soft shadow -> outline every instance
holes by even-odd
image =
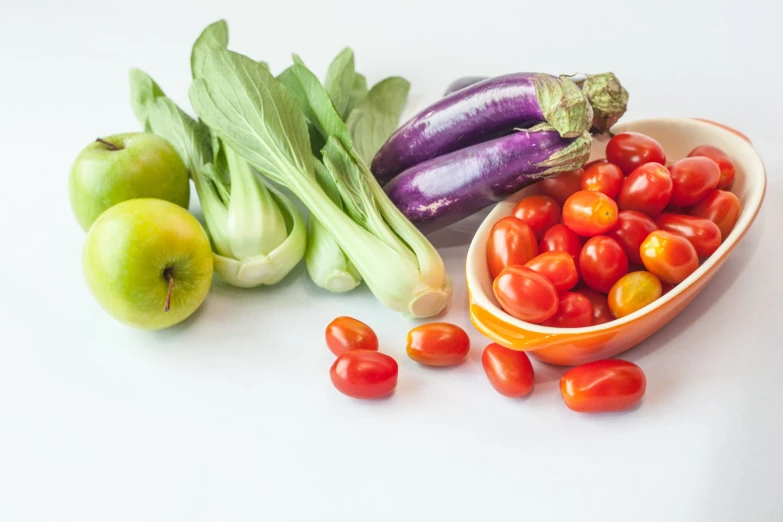
[[[447,227],[428,234],[428,238],[433,245],[438,249],[455,247],[468,245],[472,240],[477,230],[494,206],[494,203],[487,208]]]

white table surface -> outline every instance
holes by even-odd
[[[783,186],[780,9],[767,2],[744,10],[732,2],[628,2],[414,1],[228,2],[141,0],[114,2],[4,0],[0,8],[0,180],[0,231],[0,520],[7,522],[187,522],[371,520],[779,521],[783,519],[783,380],[781,245]],[[232,47],[282,68],[295,50],[320,74],[344,44],[354,47],[359,69],[372,80],[399,73],[413,82],[406,116],[435,99],[455,76],[529,70],[559,73],[615,71],[632,94],[627,119],[657,116],[701,116],[726,123],[748,134],[766,162],[769,178],[767,199],[755,225],[706,290],[670,325],[624,356],[642,366],[650,384],[642,407],[625,415],[583,416],[565,409],[557,389],[562,369],[538,364],[534,395],[523,401],[501,398],[487,383],[478,361],[485,341],[469,324],[463,276],[465,252],[480,217],[433,236],[455,281],[454,302],[446,318],[469,329],[474,346],[467,364],[441,371],[420,367],[404,355],[404,338],[412,323],[379,305],[365,289],[341,296],[318,292],[300,269],[275,288],[245,292],[216,283],[202,309],[183,325],[158,334],[132,330],[113,321],[97,305],[83,282],[79,258],[84,236],[69,212],[67,173],[78,150],[97,136],[138,129],[128,104],[127,70],[134,65],[148,71],[177,102],[187,103],[189,47],[204,25],[223,16],[230,22]],[[357,316],[376,328],[384,350],[400,361],[400,386],[390,399],[372,402],[354,401],[334,391],[327,373],[333,358],[323,344],[323,328],[335,315]]]

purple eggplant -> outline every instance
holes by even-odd
[[[591,136],[586,132],[576,138],[564,138],[549,125],[539,124],[526,131],[522,130],[506,136],[471,146],[419,163],[396,176],[384,189],[391,200],[422,232],[428,233],[458,221],[512,194],[534,182],[558,172],[573,170],[583,166],[590,154]]]
[[[578,137],[590,128],[593,119],[592,108],[582,92],[571,80],[538,73],[517,73],[484,80],[445,97],[424,110],[397,130],[381,148],[373,159],[371,170],[382,186],[388,183],[395,175],[419,163],[510,132],[515,128],[546,122],[562,137]]]
[[[583,91],[593,109],[592,131],[598,133],[606,133],[613,126],[626,111],[629,97],[627,90],[623,87],[615,75],[611,72],[594,75],[587,75],[583,77],[572,79]],[[444,97],[464,88],[487,79],[487,77],[471,76],[457,79],[447,87]]]

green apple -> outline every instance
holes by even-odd
[[[156,198],[166,200],[187,209],[189,203],[190,189],[187,169],[176,151],[165,139],[150,133],[125,133],[98,139],[83,149],[77,157],[70,173],[69,188],[70,202],[74,215],[85,232],[105,210],[123,201],[139,198]]]
[[[213,271],[213,256],[209,239],[201,224],[186,210],[172,203],[157,199],[134,199],[114,205],[100,216],[89,230],[83,252],[83,269],[89,288],[102,307],[117,320],[135,327],[154,330],[169,327],[187,318],[202,304],[210,288]]]

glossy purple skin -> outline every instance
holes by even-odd
[[[472,85],[441,99],[414,117],[397,130],[381,148],[373,159],[371,170],[381,185],[388,183],[394,176],[408,168],[425,161],[495,137],[512,129],[543,121],[544,117],[538,102],[534,79],[542,75],[535,73],[516,73],[488,79]]]
[[[384,189],[391,200],[422,232],[428,233],[456,222],[492,204],[505,198],[537,180],[548,167],[536,166],[572,143],[573,139],[561,138],[556,130],[527,133],[523,131],[465,148],[418,164],[396,176]]]

